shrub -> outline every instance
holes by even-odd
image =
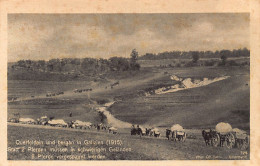
[[[107,99],[96,99],[96,102],[101,105],[102,105],[109,102],[109,100]]]
[[[177,62],[176,67],[181,67],[181,65],[182,64],[178,63]]]
[[[197,65],[192,61],[187,63],[183,66],[188,67],[192,67]]]
[[[231,66],[239,66],[239,65],[236,61],[232,60],[230,60],[229,62],[228,60],[228,65]]]
[[[227,58],[226,54],[223,53],[221,56],[222,64],[225,65]]]
[[[192,61],[193,63],[197,63],[199,59],[199,52],[194,51],[193,53],[192,51]]]
[[[212,60],[210,61],[206,61],[204,62],[204,66],[214,66],[216,62]]]

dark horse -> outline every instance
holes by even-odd
[[[131,135],[140,135],[141,138],[142,134],[142,131],[140,127],[136,127],[138,128],[132,128],[131,131]]]
[[[170,139],[171,131],[172,130],[166,129],[166,138],[169,140]]]
[[[216,131],[214,131],[210,129],[209,131],[204,130],[202,131],[202,135],[204,139],[206,146],[209,145],[213,145],[213,139],[214,139],[216,135]]]

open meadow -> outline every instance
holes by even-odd
[[[243,159],[249,159],[249,149],[242,151],[236,148],[230,150],[223,147],[206,147],[200,129],[215,128],[216,124],[220,122],[226,122],[231,124],[233,128],[238,128],[243,129],[249,132],[250,100],[249,66],[238,66],[220,67],[213,66],[209,67],[160,68],[156,67],[142,69],[140,73],[136,72],[128,73],[119,73],[114,77],[110,74],[105,76],[109,82],[72,81],[64,82],[42,81],[12,80],[8,81],[10,90],[8,94],[12,95],[16,94],[20,97],[15,101],[8,102],[8,117],[11,118],[15,114],[19,113],[20,117],[36,119],[43,116],[47,116],[56,119],[62,119],[66,122],[78,120],[90,122],[94,124],[102,123],[119,127],[117,136],[106,132],[86,131],[71,131],[72,129],[61,129],[8,125],[8,146],[13,147],[16,139],[47,140],[71,140],[76,138],[82,141],[86,139],[95,139],[100,140],[118,139],[123,140],[125,146],[132,148],[131,152],[104,153],[103,159],[141,160],[152,159],[166,160],[167,159],[232,159],[232,156],[241,156],[241,153],[248,155],[242,155]],[[127,123],[160,128],[161,138],[130,136],[130,128],[120,129],[120,124],[116,125],[117,121],[112,122],[102,116],[96,110],[97,106],[101,106],[109,102],[115,102],[108,109],[112,116],[122,122]],[[189,78],[193,80],[197,79],[202,80],[205,78],[211,79],[228,76],[226,79],[203,86],[199,87],[186,89],[170,93],[145,95],[146,92],[153,91],[159,88],[173,85],[178,83],[170,78],[174,75],[184,79]],[[184,143],[180,142],[167,141],[165,138],[165,129],[177,123],[187,129],[188,138]],[[30,159],[33,153],[27,152],[24,154],[15,155],[9,153],[9,159]],[[65,94],[46,98],[45,94],[49,92],[57,92],[62,90]],[[92,91],[77,93],[74,92],[75,89],[82,89],[92,87]],[[120,83],[112,88],[111,84],[118,81]],[[109,148],[106,144],[103,148]],[[197,151],[198,147],[202,150]],[[67,155],[72,154],[68,152]]]

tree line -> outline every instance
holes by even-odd
[[[113,71],[115,71],[139,70],[140,66],[137,60],[138,58],[138,52],[134,48],[130,54],[130,58],[118,57],[112,57],[109,59],[105,59],[99,58],[101,59],[89,58],[68,58],[56,59],[52,59],[48,61],[40,60],[36,61],[30,60],[20,60],[14,64],[13,63],[12,68],[18,68],[16,67],[25,68],[28,70],[35,70],[49,72],[72,72],[91,73]]]
[[[211,51],[172,51],[168,52],[168,51],[156,54],[152,53],[147,53],[139,57],[140,60],[146,60],[173,59],[190,59],[194,57],[192,56],[197,56],[200,58],[220,58],[221,56],[232,57],[249,57],[250,55],[250,50],[246,49],[248,48],[242,48],[244,49],[225,50],[216,50],[215,52]]]

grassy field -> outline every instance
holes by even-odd
[[[175,123],[179,123],[188,128],[202,128],[206,126],[211,127],[215,126],[220,121],[228,122],[237,127],[249,130],[249,111],[250,107],[249,105],[250,101],[249,86],[249,70],[245,68],[233,67],[235,68],[202,68],[191,70],[193,69],[168,70],[168,73],[184,77],[197,78],[201,78],[205,77],[209,78],[227,75],[232,77],[225,80],[214,83],[204,87],[194,88],[167,94],[137,97],[127,99],[123,101],[115,103],[111,108],[111,113],[121,120],[139,124],[147,124],[157,126],[170,126]]]
[[[45,115],[66,121],[79,120],[97,123],[101,122],[100,116],[93,108],[105,102],[117,100],[109,109],[112,115],[120,120],[136,124],[155,126],[160,127],[162,132],[173,124],[178,123],[187,128],[194,130],[195,129],[214,127],[218,122],[227,122],[231,124],[233,128],[237,127],[249,131],[250,103],[250,86],[249,82],[250,76],[249,66],[219,67],[215,66],[209,67],[166,68],[154,67],[142,68],[140,72],[123,72],[109,73],[103,76],[106,81],[89,81],[83,80],[59,82],[53,81],[8,80],[8,96],[18,96],[20,100],[13,102],[8,102],[8,118],[12,117],[14,113],[19,113],[21,117],[26,117],[35,119]],[[121,153],[104,153],[105,159],[139,160],[158,159],[162,160],[173,159],[200,159],[195,156],[205,156],[209,155],[217,157],[220,159],[230,159],[229,156],[241,155],[241,151],[237,149],[228,150],[220,147],[216,148],[210,147],[206,147],[202,139],[200,129],[195,139],[189,139],[184,143],[176,143],[162,139],[157,139],[133,137],[129,135],[129,129],[120,130],[120,135],[113,135],[105,133],[75,131],[12,126],[8,126],[8,146],[12,147],[17,139],[25,140],[30,139],[55,140],[73,140],[78,139],[82,141],[86,139],[106,140],[111,139],[119,139],[124,142],[124,146],[132,148],[133,152]],[[217,77],[230,76],[229,78],[206,86],[165,94],[145,96],[142,93],[147,90],[175,84],[177,82],[170,79],[170,75],[175,75],[185,78],[194,78],[199,79],[208,78],[212,79]],[[8,159],[31,159],[32,154],[28,152],[16,154],[12,153],[8,153]],[[88,88],[90,85],[93,91],[86,93],[73,93],[74,89]],[[57,92],[64,91],[64,95],[46,98],[45,95],[48,92]],[[118,80],[120,84],[112,88],[109,86]],[[32,99],[30,95],[36,95]],[[109,148],[105,144],[103,148]],[[69,116],[71,111],[72,117]]]
[[[73,144],[68,146],[64,145],[37,145],[36,148],[47,148],[46,152],[38,153],[45,155],[52,155],[53,159],[57,159],[57,156],[62,155],[84,155],[88,156],[101,154],[100,155],[104,156],[103,160],[172,160],[176,159],[180,160],[189,159],[207,159],[212,160],[220,159],[224,160],[236,156],[242,157],[242,159],[249,159],[249,151],[241,151],[238,149],[229,149],[221,147],[214,148],[214,147],[205,146],[205,144],[201,137],[194,139],[187,139],[184,143],[169,141],[165,139],[158,139],[146,137],[130,136],[130,134],[122,133],[115,135],[100,131],[101,132],[91,131],[82,131],[70,129],[59,129],[55,128],[51,129],[43,129],[28,127],[8,126],[8,148],[19,147],[25,147],[25,152],[21,153],[12,152],[8,152],[8,160],[25,160],[32,159],[32,155],[39,156],[37,152],[28,151],[28,146],[16,145],[16,140],[24,141],[25,140],[38,140],[44,141],[48,140],[53,141],[53,140],[60,141],[75,141],[77,140],[82,142],[82,144]],[[105,152],[77,152],[78,148],[104,148],[108,150]],[[51,152],[47,149],[57,146],[59,148],[72,148],[77,149],[73,152],[69,151],[65,152]],[[131,148],[131,151],[127,152],[109,152],[109,147],[116,148],[114,147]],[[102,141],[105,143],[101,145],[90,145],[84,144],[85,140]],[[122,145],[106,145],[107,140],[120,140]],[[36,156],[35,160],[42,160],[42,158],[37,158]],[[91,160],[91,158],[84,158],[87,160]]]
[[[170,126],[174,123],[179,123],[188,128],[199,128],[215,126],[218,122],[223,121],[228,122],[237,127],[249,130],[249,67],[195,67],[193,68],[165,69],[154,69],[149,72],[147,71],[124,78],[118,76],[120,84],[112,89],[108,86],[114,81],[106,84],[97,83],[92,85],[93,90],[91,93],[77,94],[71,92],[77,87],[87,87],[88,83],[84,82],[68,82],[60,83],[62,86],[51,86],[52,82],[35,82],[39,88],[35,86],[28,86],[31,84],[20,84],[20,81],[12,81],[10,88],[10,93],[14,93],[18,89],[18,94],[37,93],[37,91],[59,90],[63,87],[68,91],[62,96],[46,99],[34,99],[17,102],[12,102],[8,104],[8,112],[9,116],[19,112],[22,117],[26,117],[37,118],[44,115],[51,116],[68,120],[82,120],[94,122],[99,119],[97,113],[91,109],[91,101],[120,99],[120,101],[116,102],[110,109],[111,113],[118,119],[132,123],[143,124],[147,124],[157,126]],[[177,75],[184,78],[212,78],[224,76],[230,76],[230,78],[204,87],[195,88],[162,95],[154,95],[147,97],[139,94],[147,89],[174,84],[174,81],[169,79],[169,75]],[[73,114],[73,118],[67,117],[71,111]],[[24,89],[19,93],[19,89]]]
[[[64,82],[50,81],[42,81],[22,80],[8,80],[8,96],[11,97],[21,97],[34,95],[45,94],[49,92],[55,92],[71,90],[78,88],[78,89],[83,88],[92,87],[90,86],[94,83],[90,82],[84,81],[68,81]]]

